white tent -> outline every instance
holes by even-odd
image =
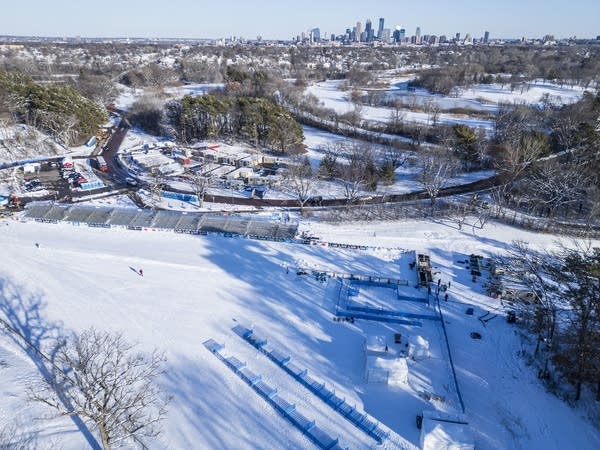
[[[417,335],[409,337],[409,356],[414,360],[421,360],[430,357],[429,344],[428,340],[421,336]]]
[[[420,438],[421,450],[475,450],[474,440],[465,416],[461,414],[451,414],[434,411],[424,411]]]
[[[366,359],[365,378],[368,383],[403,384],[408,383],[408,367],[406,358],[396,356],[392,354],[383,354],[381,355],[367,355]]]
[[[372,355],[378,355],[383,354],[388,351],[387,342],[385,336],[375,335],[369,335],[365,340],[365,351],[367,356]]]

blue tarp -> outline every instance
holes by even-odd
[[[161,191],[161,196],[165,198],[170,199],[176,200],[189,203],[196,205],[199,205],[199,200],[197,196],[192,194],[188,194],[168,191]]]

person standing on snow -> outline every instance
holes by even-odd
[[[142,276],[143,276],[143,269],[140,268],[139,271],[139,275]]]

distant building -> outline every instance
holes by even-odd
[[[379,20],[379,24],[377,36],[378,39],[382,40],[383,35],[384,31],[384,18],[380,18]]]
[[[374,31],[372,27],[372,23],[370,19],[368,19],[366,20],[365,29],[366,37],[365,41],[368,42],[372,41],[374,37]]]
[[[417,27],[416,29],[415,38],[415,42],[413,43],[417,44],[417,45],[422,43],[421,31],[420,27]]]
[[[489,42],[489,31],[485,31],[483,41],[484,44],[488,44]]]
[[[320,30],[319,28],[315,28],[310,31],[310,41],[313,42],[317,43],[320,42],[321,38],[320,34]]]
[[[362,26],[361,22],[357,22],[356,24],[355,31],[355,41],[357,41],[357,42],[361,40],[362,30]]]
[[[391,39],[391,33],[390,29],[383,29],[383,30],[379,38],[381,42],[388,43],[390,43]]]

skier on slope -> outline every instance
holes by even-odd
[[[142,276],[143,276],[143,269],[140,268],[139,271],[139,275]]]

